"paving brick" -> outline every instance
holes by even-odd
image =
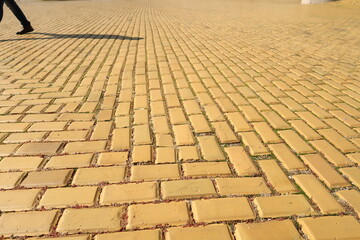
[[[253,200],[258,209],[260,217],[264,218],[277,217],[283,217],[295,215],[301,216],[305,216],[315,214],[314,210],[306,199],[303,195],[282,195],[284,196],[261,197],[257,197]]]
[[[223,224],[213,224],[213,225],[194,227],[178,227],[168,228],[168,230],[165,235],[165,239],[168,240],[195,239],[200,240],[231,240],[232,238],[230,231],[227,225]]]
[[[37,157],[33,156],[35,157],[4,157],[0,162],[0,171],[20,170],[26,171],[27,170],[35,170],[40,166],[43,161],[43,157]]]
[[[143,239],[150,240],[161,240],[161,231],[158,229],[154,230],[150,230],[136,231],[132,231],[116,233],[110,233],[100,234],[96,235],[94,239],[97,240],[115,240],[119,239],[126,240],[139,240]]]
[[[343,190],[336,192],[336,195],[341,199],[346,202],[352,207],[353,207],[355,211],[359,216],[360,212],[360,194],[357,190],[353,189],[349,190]]]
[[[314,140],[321,139],[322,137],[322,136],[309,126],[302,120],[293,120],[289,122],[295,129],[298,133],[299,133],[307,140]]]
[[[146,162],[151,162],[153,158],[153,149],[151,145],[143,145],[139,146],[134,146],[133,148],[132,161],[133,163]]]
[[[243,132],[239,134],[241,136],[244,143],[249,149],[251,155],[264,155],[269,154],[269,152],[265,145],[264,145],[254,132]]]
[[[109,205],[117,203],[140,202],[147,202],[156,200],[159,198],[158,193],[158,184],[154,182],[147,182],[145,183],[132,183],[117,185],[110,185],[104,187],[100,197],[100,204],[105,205]]]
[[[330,188],[341,187],[349,186],[350,184],[335,170],[327,163],[325,159],[323,159],[320,155],[316,154],[312,154],[310,155],[306,155],[302,156],[302,158],[306,164],[310,167],[312,171],[314,171],[325,184]]]
[[[8,156],[14,153],[16,149],[20,147],[20,144],[4,144],[0,145],[0,156]]]
[[[134,126],[134,144],[138,145],[142,145],[151,144],[152,142],[151,136],[150,133],[149,125],[145,125],[147,124],[144,125]],[[129,138],[129,135],[126,135],[126,134],[122,136],[121,135],[117,137],[125,138]],[[126,149],[128,149],[129,148],[128,144],[126,147],[124,144],[123,148]]]
[[[127,227],[128,229],[137,228],[143,228],[156,226],[161,224],[176,225],[182,225],[188,223],[189,219],[188,209],[185,202],[171,202],[169,203],[150,204],[138,205],[133,205],[129,206],[128,213],[128,222]]]
[[[236,226],[235,235],[237,239],[252,240],[265,240],[269,239],[286,240],[301,240],[303,239],[296,229],[293,223],[289,220],[284,220],[282,221],[270,221],[258,223],[239,223],[234,226]]]
[[[259,173],[252,160],[248,155],[244,149],[243,147],[228,147],[224,149],[229,157],[231,163],[232,163],[235,170],[239,176],[243,176],[254,175]]]
[[[189,116],[189,118],[190,121],[192,126],[193,126],[195,134],[196,133],[205,133],[212,132],[212,130],[209,125],[209,124],[206,119],[203,115],[193,115]]]
[[[289,179],[276,162],[277,161],[271,160],[263,160],[258,162],[259,165],[265,173],[266,176],[269,181],[276,191],[282,193],[293,193],[298,191],[296,188]]]
[[[224,162],[199,162],[197,163],[184,163],[182,166],[184,171],[184,175],[188,177],[205,176],[213,176],[226,175],[230,175],[231,173],[228,163]]]
[[[156,157],[155,162],[156,164],[163,163],[175,163],[176,161],[176,149],[173,147],[160,147],[156,148]]]
[[[221,160],[225,160],[225,157],[220,148],[214,136],[199,136],[198,139],[202,154],[203,154],[205,160],[212,161]]]
[[[86,140],[86,137],[88,133],[88,131],[61,131],[57,132],[51,132],[47,138],[48,141],[79,141]]]
[[[226,116],[229,120],[231,124],[236,132],[247,131],[251,131],[252,129],[252,128],[248,122],[247,122],[245,118],[241,113],[237,112],[230,112],[232,113],[227,113],[225,114]]]
[[[105,149],[106,141],[86,141],[84,142],[71,142],[66,144],[64,149],[63,152],[64,153],[70,153],[68,154],[75,153],[85,153],[102,151]]]
[[[319,180],[318,180],[312,175],[295,175],[293,177],[298,185],[304,190],[307,195],[308,196],[318,205],[322,213],[327,214],[338,213],[343,211],[344,209],[343,208],[336,200],[331,194],[329,190],[324,187]]]
[[[17,236],[32,236],[44,234],[49,234],[53,225],[54,225],[58,215],[58,211],[54,210],[52,211],[33,211],[27,212],[9,213],[5,213],[1,215],[0,220],[0,234],[5,236],[5,237],[14,235]]]
[[[291,148],[292,149],[297,153],[300,154],[307,153],[311,153],[315,152],[296,132],[292,130],[283,130],[285,131],[280,131],[278,132],[279,134]]]
[[[302,230],[311,240],[332,239],[355,239],[360,238],[360,231],[359,224],[356,219],[351,216],[324,216],[326,217],[310,218],[302,218],[298,220],[302,228]]]
[[[278,143],[282,141],[275,132],[271,129],[267,123],[263,122],[259,122],[257,123],[253,123],[254,128],[255,130],[260,136],[264,143]]]
[[[155,180],[162,179],[160,180],[172,179],[176,179],[180,178],[179,166],[176,164],[167,164],[165,165],[137,165],[132,167],[131,170],[131,180],[134,181],[151,180]]]
[[[113,133],[111,145],[111,150],[122,150],[129,149],[130,147],[130,129],[128,128],[122,128],[118,129],[114,129],[112,135]]]
[[[175,137],[175,141],[177,146],[186,145],[192,145],[196,142],[194,142],[194,138],[191,132],[189,125],[175,125],[177,126],[173,126],[173,129]]]
[[[121,217],[124,212],[124,207],[108,207],[106,208],[95,208],[73,209],[66,209],[61,217],[56,230],[61,233],[67,233],[90,232],[115,231],[120,230],[121,226]]]
[[[161,183],[161,191],[164,199],[191,198],[198,197],[211,196],[216,195],[216,191],[213,182],[209,179],[193,179],[191,180],[187,180],[167,181]]]
[[[351,183],[358,187],[360,187],[360,169],[357,167],[349,167],[347,168],[341,168],[340,170],[343,174],[344,175],[351,181]]]
[[[282,118],[276,112],[272,111],[266,111],[261,113],[264,117],[270,124],[274,129],[285,129],[290,128],[290,125]]]
[[[254,219],[255,216],[246,198],[221,198],[219,199],[196,200],[191,203],[195,221],[198,222],[213,222],[222,221],[243,220]]]
[[[97,187],[76,187],[74,188],[70,187],[65,188],[59,188],[47,189],[43,195],[39,203],[38,208],[62,208],[79,205],[82,206],[91,206],[94,204],[97,191]]]
[[[98,158],[97,163],[99,165],[123,165],[127,163],[128,157],[128,152],[107,152],[105,153],[100,153]]]
[[[358,149],[357,147],[345,138],[334,130],[332,129],[323,129],[318,132],[322,135],[337,148],[344,152],[344,153],[357,151]]]
[[[53,239],[60,240],[71,240],[69,239],[74,240],[89,240],[90,235],[72,235],[72,236],[56,238],[40,238],[42,237],[36,238],[29,238],[26,240],[41,240],[39,239],[46,240],[55,240]]]
[[[86,168],[82,168],[77,170],[73,178],[72,184],[79,185],[98,184],[102,182],[114,183],[123,181],[124,179],[125,171],[125,167],[121,166],[116,166],[112,167],[106,167]]]
[[[23,180],[20,186],[27,187],[54,187],[65,186],[68,182],[71,176],[73,171],[71,170],[51,170],[53,171],[48,171],[32,172],[28,173],[27,177]]]
[[[316,129],[321,129],[329,127],[322,121],[314,115],[312,113],[308,112],[298,112],[297,114],[308,124],[313,128]]]
[[[267,186],[263,178],[259,177],[248,177],[244,178],[216,178],[215,181],[220,194],[223,195],[251,195],[258,194],[271,193],[270,189]]]
[[[29,189],[27,190],[15,190],[1,191],[0,194],[0,207],[1,211],[5,212],[6,211],[17,211],[32,210],[35,204],[36,199],[40,192],[40,190],[38,189]]]
[[[188,161],[199,160],[200,157],[199,156],[198,150],[196,146],[180,146],[182,147],[178,147],[178,151],[179,161]]]
[[[0,123],[0,132],[22,132],[26,130],[28,128],[29,124],[30,123]]]
[[[51,157],[49,161],[46,163],[45,168],[72,168],[85,167],[89,166],[94,155],[90,154],[78,154],[76,155],[71,155],[55,156]]]
[[[61,143],[53,142],[55,143],[26,143],[21,146],[16,152],[15,155],[36,155],[40,154],[45,155],[56,154],[61,145]]]
[[[46,132],[32,132],[28,133],[13,133],[8,136],[3,142],[6,143],[15,143],[30,142],[34,142],[41,141],[44,136],[45,136]]]
[[[23,172],[9,172],[7,173],[0,173],[0,189],[9,189],[13,188],[19,183],[22,178],[24,174]]]
[[[353,164],[352,163],[346,156],[339,151],[333,146],[328,142],[325,140],[319,140],[317,141],[311,141],[310,143],[320,152],[332,163],[336,166],[339,167],[349,165]]]

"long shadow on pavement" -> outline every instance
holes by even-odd
[[[137,37],[131,37],[119,35],[98,34],[62,34],[48,33],[34,32],[24,36],[42,35],[49,36],[47,37],[26,38],[9,39],[1,40],[0,41],[1,42],[17,41],[28,40],[36,40],[55,39],[65,39],[69,38],[76,39],[107,39],[128,40],[141,40],[145,38]]]

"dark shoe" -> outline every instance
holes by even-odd
[[[16,33],[16,34],[21,35],[31,32],[35,31],[34,30],[32,26],[30,25],[25,27],[24,27],[22,31]]]

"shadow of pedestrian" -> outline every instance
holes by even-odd
[[[33,33],[27,34],[25,38],[9,39],[0,40],[0,42],[18,41],[27,40],[37,40],[56,39],[106,39],[127,40],[141,40],[145,38],[137,37],[132,37],[119,35],[99,34],[66,34],[46,33],[37,32]],[[45,37],[32,37],[35,35],[42,35]]]

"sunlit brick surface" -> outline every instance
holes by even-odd
[[[26,0],[19,3],[35,27],[35,33],[23,36],[14,35],[20,25],[6,7],[0,32],[0,239],[112,240],[117,239],[168,240],[190,239],[201,240],[282,240],[359,239],[360,159],[360,3],[354,0],[346,0],[320,5],[302,5],[294,0],[122,0],[96,1],[44,1]]]

